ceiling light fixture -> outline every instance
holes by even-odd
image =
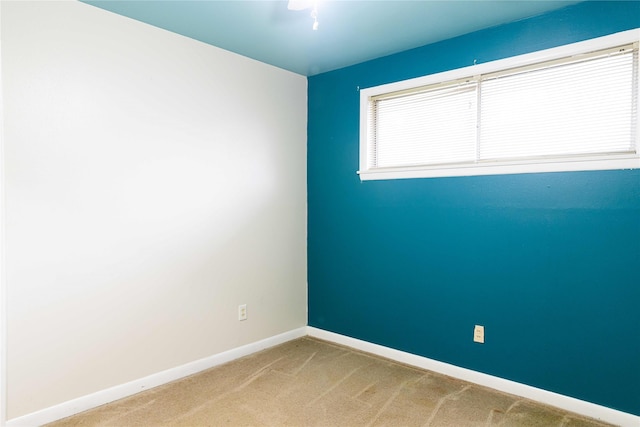
[[[307,9],[311,9],[311,17],[314,21],[312,27],[313,30],[317,30],[319,25],[318,18],[318,10],[317,6],[318,0],[289,0],[288,5],[288,9],[291,10],[299,11]]]

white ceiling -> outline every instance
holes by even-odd
[[[533,0],[488,0],[410,1],[318,0],[319,29],[315,32],[312,28],[313,20],[309,9],[299,11],[289,10],[285,0],[244,1],[196,0],[119,0],[86,0],[89,4],[232,51],[257,60],[307,76],[321,73],[490,27],[522,19],[574,4],[579,1]]]

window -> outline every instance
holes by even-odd
[[[639,73],[638,44],[640,30],[632,30],[584,42],[410,80],[361,90],[360,95],[360,176],[361,180],[540,172],[640,168],[639,144]]]

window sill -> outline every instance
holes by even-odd
[[[640,169],[640,156],[636,155],[617,158],[595,158],[587,159],[583,158],[552,160],[541,162],[522,161],[518,162],[493,162],[485,164],[464,164],[432,166],[427,167],[422,166],[395,168],[379,168],[362,171],[358,171],[361,181],[376,180],[420,178],[455,177],[468,176],[534,173],[565,172],[603,170]]]

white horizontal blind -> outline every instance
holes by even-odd
[[[373,96],[369,100],[367,143],[367,157],[368,169],[420,166],[463,165],[493,162],[542,160],[580,156],[637,153],[638,51],[636,44],[593,53],[576,58],[567,58],[435,85]]]
[[[476,82],[471,81],[414,93],[382,97],[372,103],[370,123],[372,127],[370,133],[375,139],[369,162],[371,167],[387,167],[474,161],[476,157],[476,143],[475,139],[477,114]]]
[[[553,157],[602,153],[628,153],[634,151],[633,127],[635,122],[633,77],[634,69],[634,55],[632,49],[621,50],[617,49],[613,52],[575,62],[571,62],[489,78],[482,81],[479,146],[480,160],[507,159],[523,159],[535,157]]]

